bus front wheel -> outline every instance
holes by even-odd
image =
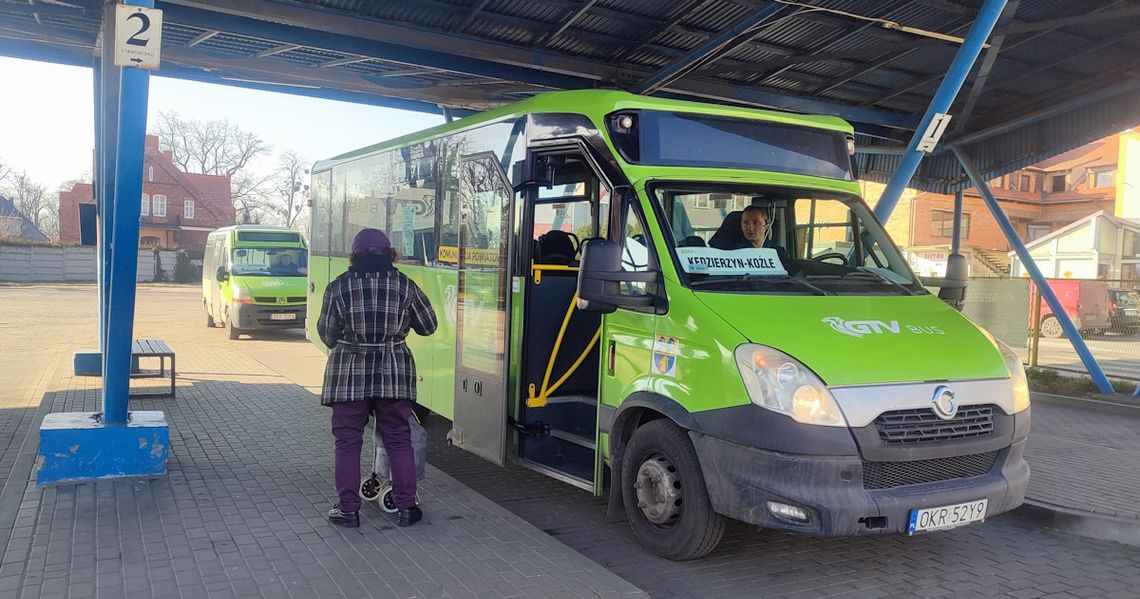
[[[658,419],[643,425],[634,432],[625,450],[622,468],[623,501],[626,514],[640,543],[650,551],[665,558],[678,561],[699,558],[715,548],[724,534],[726,519],[713,510],[694,448],[685,432],[668,419]]]

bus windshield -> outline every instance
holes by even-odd
[[[232,258],[233,276],[305,276],[307,272],[307,250],[300,248],[269,248],[248,247],[234,249]]]
[[[926,293],[899,252],[862,201],[853,196],[813,190],[752,185],[682,184],[663,183],[651,186],[651,193],[665,219],[666,235],[685,284],[696,290],[786,294],[843,295],[888,294],[913,295]]]

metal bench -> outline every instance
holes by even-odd
[[[169,376],[170,380],[170,393],[131,393],[130,397],[163,398],[168,397],[175,398],[176,380],[176,370],[175,353],[163,340],[141,339],[132,342],[132,351],[131,378],[163,378],[167,377],[166,358],[170,360]],[[159,371],[145,371],[140,368],[140,361],[144,358],[157,358],[159,362]]]

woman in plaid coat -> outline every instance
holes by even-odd
[[[348,270],[330,283],[326,289],[317,328],[320,338],[329,349],[321,401],[332,408],[332,431],[335,441],[335,477],[339,501],[327,516],[332,523],[349,527],[359,527],[361,452],[365,427],[371,414],[375,414],[385,449],[390,458],[394,500],[397,507],[400,526],[409,526],[422,519],[422,511],[415,505],[416,483],[414,456],[410,439],[409,419],[416,396],[416,370],[414,358],[404,341],[410,329],[423,336],[431,335],[437,328],[436,316],[425,294],[414,282],[393,267],[395,254],[386,235],[377,229],[363,229],[354,237]]]

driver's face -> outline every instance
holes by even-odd
[[[757,210],[749,210],[742,215],[741,226],[744,237],[756,247],[762,247],[764,234],[768,227],[769,223],[769,218],[764,212]]]

